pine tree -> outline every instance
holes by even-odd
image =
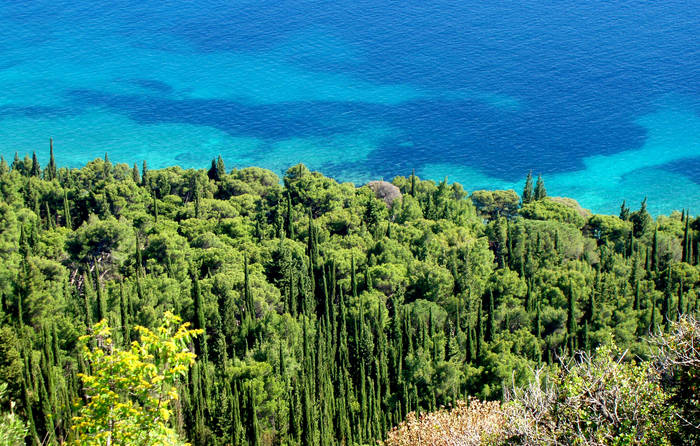
[[[0,156],[0,176],[7,174],[10,170],[7,162],[1,154]]]
[[[534,197],[533,190],[533,182],[532,171],[529,171],[527,175],[525,185],[522,196],[522,205],[527,204],[533,201]]]
[[[544,183],[544,181],[541,175],[538,175],[534,193],[534,199],[538,201],[544,199],[547,195],[546,189]]]

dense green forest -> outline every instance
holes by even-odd
[[[74,425],[91,384],[78,376],[95,372],[94,356],[83,355],[81,336],[100,320],[110,326],[113,345],[125,349],[175,314],[202,333],[186,338],[197,358],[178,381],[168,426],[193,445],[372,444],[413,411],[427,412],[469,397],[498,401],[509,386],[525,386],[539,367],[554,368],[563,356],[611,343],[641,359],[649,353],[643,336],[671,326],[683,313],[698,313],[700,282],[700,220],[683,211],[653,219],[642,202],[635,210],[622,203],[619,216],[592,215],[573,200],[547,196],[544,181],[528,175],[522,195],[512,191],[465,191],[461,185],[421,180],[413,174],[358,187],[330,179],[299,164],[288,169],[283,178],[257,167],[227,170],[220,156],[208,170],[170,168],[154,170],[96,159],[80,169],[57,167],[52,148],[49,165],[41,167],[36,156],[0,162],[0,384],[5,387],[2,410],[27,424],[27,444],[57,444],[76,440]]]

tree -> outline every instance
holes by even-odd
[[[55,179],[57,174],[57,169],[54,156],[53,144],[53,140],[51,137],[50,142],[50,158],[49,163],[47,167],[46,174],[46,179],[51,180]]]
[[[91,366],[91,373],[79,373],[86,397],[73,424],[76,445],[118,445],[127,444],[170,445],[183,444],[169,423],[172,415],[171,403],[179,398],[176,385],[194,363],[195,355],[187,348],[193,338],[200,334],[202,330],[191,330],[188,323],[181,324],[181,319],[167,311],[164,316],[164,323],[154,331],[140,326],[134,327],[140,336],[140,340],[132,343],[128,349],[122,350],[117,347],[112,339],[112,331],[105,319],[93,326],[90,334],[81,337],[83,359]]]
[[[647,210],[647,199],[646,196],[642,202],[639,210],[631,214],[629,219],[633,224],[634,237],[639,237],[648,231],[652,224],[653,220],[651,216]]]
[[[141,179],[137,164],[135,162],[132,169],[132,179],[136,185],[141,184]]]
[[[540,200],[544,199],[547,195],[546,189],[545,188],[544,181],[541,175],[538,175],[534,193],[534,200]]]
[[[626,221],[629,220],[630,216],[630,211],[629,207],[626,206],[626,202],[624,199],[623,201],[620,208],[620,212],[619,216],[620,220]]]
[[[533,190],[533,182],[532,171],[529,171],[526,180],[525,185],[522,196],[522,205],[527,204],[533,201],[534,197]]]
[[[39,164],[36,153],[34,151],[32,157],[32,162],[31,166],[30,175],[34,177],[39,177],[41,172],[40,164]]]

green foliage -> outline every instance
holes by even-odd
[[[0,374],[31,437],[55,444],[76,440],[74,418],[84,413],[71,403],[86,394],[78,374],[94,376],[97,369],[83,356],[82,346],[113,361],[144,339],[136,325],[156,333],[169,311],[205,331],[189,346],[199,354],[192,368],[170,384],[180,397],[168,405],[171,414],[162,427],[195,445],[288,444],[369,444],[413,410],[424,411],[473,395],[497,400],[512,381],[525,384],[537,366],[553,367],[559,356],[574,349],[593,351],[614,337],[620,347],[642,357],[648,352],[640,338],[652,327],[671,328],[679,313],[699,311],[698,222],[684,212],[646,222],[643,211],[624,219],[589,214],[572,200],[540,195],[523,193],[523,208],[515,191],[475,191],[469,199],[461,185],[423,180],[414,175],[360,187],[337,182],[300,164],[287,170],[283,178],[260,168],[226,170],[216,158],[211,171],[175,168],[141,171],[100,158],[79,169],[57,168],[55,178],[48,169],[32,177],[32,159],[18,158],[0,177]],[[100,318],[111,327],[112,357],[94,337],[77,341]],[[149,407],[142,398],[129,399],[121,389],[114,400],[140,411]]]
[[[182,324],[178,317],[166,312],[164,316],[164,323],[154,331],[140,326],[133,327],[139,334],[139,340],[134,342],[124,351],[115,345],[110,328],[105,319],[93,326],[91,334],[81,337],[84,358],[92,372],[79,374],[82,383],[86,401],[73,421],[76,445],[124,444],[174,445],[180,443],[177,434],[168,424],[172,415],[171,404],[179,399],[176,385],[195,361],[195,355],[188,350],[188,343],[202,331],[188,329],[188,324]]]
[[[471,199],[479,213],[483,216],[491,219],[496,218],[501,216],[510,218],[516,214],[519,206],[519,198],[516,192],[512,190],[500,191],[490,191],[480,190],[472,192]]]
[[[572,224],[578,228],[583,227],[586,221],[575,209],[547,198],[542,198],[523,205],[519,212],[524,218],[539,220],[552,220]]]

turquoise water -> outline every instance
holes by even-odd
[[[458,180],[469,190],[500,187],[521,190],[528,169],[543,174],[550,194],[572,196],[594,211],[616,213],[623,198],[634,207],[647,195],[651,211],[660,213],[682,208],[700,209],[700,52],[696,37],[700,32],[700,5],[681,1],[558,2],[550,5],[534,0],[492,2],[339,0],[333,2],[292,0],[265,1],[171,0],[156,2],[117,0],[106,2],[36,0],[0,3],[0,153],[7,158],[35,150],[45,163],[49,136],[54,138],[58,163],[78,166],[107,152],[113,161],[133,163],[146,159],[152,168],[176,164],[186,167],[207,167],[211,159],[221,153],[228,167],[258,165],[280,173],[299,161],[343,181],[361,182],[415,171],[424,178]]]

